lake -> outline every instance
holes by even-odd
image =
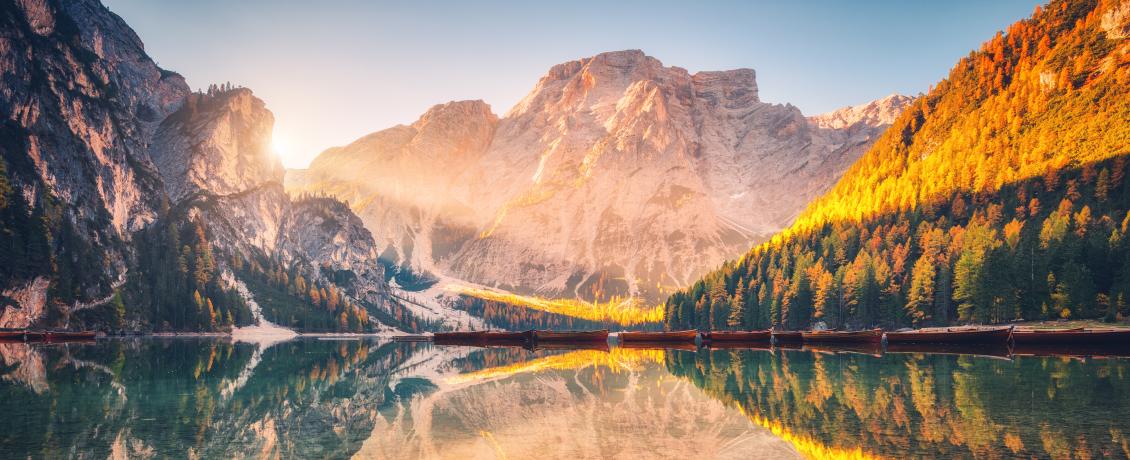
[[[876,349],[800,349],[664,350],[648,349],[538,350],[433,346],[426,343],[391,343],[372,339],[338,340],[300,339],[279,343],[242,343],[213,338],[103,339],[91,344],[0,344],[0,458],[247,458],[655,458],[962,458],[971,457],[1130,458],[1130,359],[1023,355],[1006,350],[985,355],[927,353]]]

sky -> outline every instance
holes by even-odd
[[[346,144],[371,132],[414,121],[431,106],[453,100],[482,99],[500,116],[523,97],[552,65],[608,51],[638,48],[666,64],[692,71],[755,68],[761,100],[768,102],[791,103],[808,116],[877,99],[892,93],[919,94],[944,77],[955,62],[1013,22],[1028,17],[1040,2],[1032,0],[862,1],[602,1],[574,0],[550,2],[480,0],[468,2],[332,0],[319,1],[265,0],[103,0],[108,7],[127,21],[144,41],[148,53],[161,67],[181,73],[193,89],[226,82],[251,88],[275,115],[274,141],[285,166],[302,169],[325,148]]]

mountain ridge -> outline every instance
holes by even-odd
[[[689,281],[698,269],[736,255],[760,235],[766,235],[793,219],[805,197],[822,190],[882,131],[882,124],[860,118],[853,130],[817,127],[792,106],[761,103],[753,69],[689,73],[679,67],[670,67],[636,49],[605,53],[552,66],[523,99],[499,118],[481,100],[447,103],[476,108],[473,116],[458,119],[475,128],[469,132],[452,125],[419,128],[448,106],[437,104],[416,122],[367,135],[348,145],[326,150],[305,170],[287,172],[287,191],[328,193],[349,202],[374,233],[390,268],[429,272],[526,294],[604,300],[621,295],[657,299],[664,290]],[[462,150],[414,141],[424,131],[428,137],[446,133],[449,144],[467,147]],[[766,174],[795,179],[779,188],[751,185]],[[906,97],[873,111],[899,111]],[[760,202],[751,206],[742,196],[760,196]]]
[[[1130,298],[1130,248],[1125,237],[1130,220],[1125,174],[1130,113],[1127,28],[1130,21],[1130,3],[1123,1],[1056,0],[1000,33],[959,62],[929,93],[917,99],[825,195],[813,201],[789,228],[667,299],[667,328],[807,328],[821,325],[846,328],[1002,323],[1023,319],[1101,318],[1113,322],[1130,315],[1126,306]]]

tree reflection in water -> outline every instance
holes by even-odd
[[[303,339],[266,346],[211,339],[140,339],[64,345],[0,343],[0,458],[207,457],[492,457],[498,455],[556,457],[662,456],[860,458],[956,457],[1129,458],[1130,359],[1088,359],[1049,357],[1000,358],[916,353],[838,352],[831,350],[561,350],[485,349],[389,343],[366,340],[331,341]]]
[[[1130,360],[1045,357],[1018,357],[1012,360],[962,355],[888,353],[881,357],[850,353],[827,353],[785,350],[766,351],[704,350],[697,353],[675,352],[668,354],[667,367],[672,374],[688,379],[714,398],[738,407],[759,423],[779,426],[779,430],[834,451],[886,457],[961,457],[1124,458],[1130,456],[1127,437],[1130,432]]]

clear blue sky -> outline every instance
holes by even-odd
[[[182,73],[194,89],[226,81],[252,88],[275,114],[280,151],[287,167],[303,167],[323,149],[399,123],[410,123],[433,104],[462,99],[484,99],[500,115],[521,98],[552,65],[610,50],[641,49],[667,64],[694,71],[755,68],[763,101],[793,104],[809,115],[872,100],[892,93],[917,94],[945,76],[955,61],[1013,22],[1030,15],[1038,0],[861,1],[756,1],[710,2],[674,1],[439,2],[429,1],[380,2],[357,0],[301,1],[277,0],[103,0],[138,32],[152,57],[163,67]]]

